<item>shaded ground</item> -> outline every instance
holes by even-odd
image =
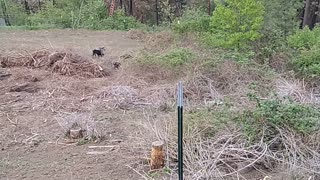
[[[63,76],[42,70],[36,70],[19,67],[0,69],[0,179],[122,179],[142,179],[139,175],[126,166],[141,161],[141,154],[139,149],[135,149],[135,134],[139,134],[134,121],[142,117],[140,112],[109,109],[96,99],[100,89],[113,83],[112,81],[117,75],[117,71],[107,78],[93,79],[85,79]],[[134,55],[143,46],[139,43],[125,37],[126,33],[118,32],[94,32],[83,30],[76,31],[62,30],[38,31],[24,31],[6,30],[0,32],[0,55],[15,55],[21,53],[31,52],[42,48],[59,50],[66,49],[84,57],[91,58],[91,50],[96,47],[103,46],[107,49],[106,56],[96,61],[108,65],[111,61],[118,60],[121,55],[126,54]],[[71,142],[64,138],[64,131],[57,121],[57,117],[63,117],[71,114],[89,114],[95,122],[96,127],[103,134],[104,140],[97,142]],[[87,148],[91,145],[99,146],[103,145],[114,146],[110,149],[95,149],[99,151],[110,151],[105,155],[87,155],[86,153],[93,150]]]

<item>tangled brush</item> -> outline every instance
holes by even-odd
[[[46,50],[37,51],[32,53],[28,53],[24,55],[14,56],[0,57],[0,66],[4,68],[15,67],[20,67],[37,68],[41,69],[50,70],[55,73],[58,73],[62,75],[73,76],[78,76],[88,78],[98,78],[107,76],[110,74],[100,66],[80,56],[65,52],[50,52]]]

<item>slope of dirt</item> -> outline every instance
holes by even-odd
[[[11,67],[9,68],[0,68],[0,179],[31,179],[117,179],[121,180],[128,179],[141,179],[141,177],[131,169],[135,164],[143,161],[140,150],[135,148],[136,141],[134,135],[139,133],[134,120],[141,118],[142,113],[137,111],[125,111],[118,108],[113,109],[107,108],[102,99],[97,99],[101,90],[105,87],[113,84],[113,80],[117,75],[116,70],[111,76],[100,78],[78,78],[71,76],[63,76],[44,69],[34,69],[22,67]],[[103,46],[107,49],[106,56],[99,59],[92,59],[92,61],[104,67],[109,66],[112,61],[118,60],[121,55],[126,54],[133,56],[143,46],[138,42],[125,38],[125,33],[119,32],[93,32],[84,30],[74,31],[65,30],[35,31],[0,31],[0,56],[26,54],[44,48],[58,50],[67,50],[85,58],[91,59],[91,50],[96,47]],[[86,122],[91,122],[103,138],[98,141],[72,140],[65,137],[63,125],[59,124],[58,118],[67,121],[72,114]],[[93,151],[105,152],[105,154],[95,155],[86,154]],[[104,148],[89,149],[89,146],[109,146]]]

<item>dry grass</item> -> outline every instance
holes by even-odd
[[[277,92],[277,94],[283,97],[289,97],[296,101],[300,103],[307,104],[319,105],[320,99],[320,95],[315,93],[311,90],[307,90],[306,84],[303,80],[301,81],[293,78],[289,79],[281,78],[275,80],[275,85]]]
[[[184,157],[185,175],[186,179],[257,179],[271,174],[278,169],[284,169],[286,176],[310,178],[308,177],[318,177],[320,174],[320,167],[318,162],[320,161],[319,147],[320,143],[311,144],[298,137],[289,131],[279,128],[279,135],[268,140],[262,135],[260,141],[255,143],[249,143],[239,129],[231,126],[230,128],[220,131],[212,137],[202,137],[200,132],[204,130],[191,127],[185,127],[184,140]],[[166,146],[166,169],[170,169],[173,174],[169,173],[168,175],[174,177],[176,169],[177,153],[177,140],[176,131],[177,127],[175,118],[172,114],[155,119],[153,115],[150,111],[145,111],[146,122],[141,123],[143,136],[145,141],[142,145],[145,149],[147,153],[145,155],[147,159],[149,156],[149,148],[152,141],[161,140],[165,142]],[[319,138],[319,135],[313,135],[309,138]],[[149,175],[146,173],[141,172],[141,174]]]
[[[115,109],[119,108],[120,109],[127,110],[136,108],[149,107],[158,108],[163,105],[170,104],[174,103],[174,91],[171,85],[165,85],[158,87],[155,86],[139,88],[135,88],[131,86],[117,85],[112,86],[108,86],[101,89],[99,91],[98,99],[102,100],[102,104],[106,106],[109,109]]]
[[[71,129],[75,126],[79,127],[83,131],[83,135],[84,139],[89,140],[95,139],[99,139],[103,138],[103,134],[102,133],[97,126],[91,114],[89,113],[59,113],[55,118],[57,122],[63,130],[64,134],[67,135]]]

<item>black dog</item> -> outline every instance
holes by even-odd
[[[97,56],[100,57],[104,56],[104,53],[105,49],[103,46],[102,48],[94,49],[93,52],[93,57]]]
[[[115,69],[119,69],[119,68],[121,64],[120,62],[114,62],[113,65]]]

